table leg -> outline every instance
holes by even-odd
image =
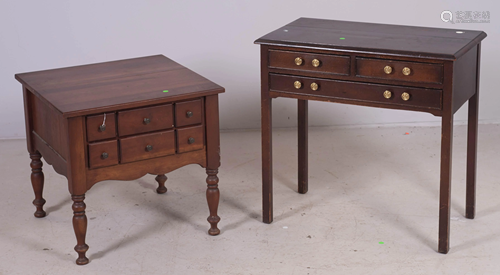
[[[44,184],[44,175],[42,169],[43,163],[41,160],[41,154],[37,151],[33,152],[35,153],[30,154],[31,162],[30,166],[32,170],[31,177],[31,181],[33,189],[35,194],[35,198],[32,203],[36,206],[36,211],[34,214],[35,217],[40,218],[46,216],[46,212],[43,209],[43,205],[47,202],[42,196]]]
[[[78,254],[78,258],[75,263],[79,265],[84,265],[89,263],[89,259],[85,255],[89,247],[85,242],[87,227],[87,218],[85,212],[86,206],[84,202],[85,196],[84,194],[82,195],[72,195],[73,204],[72,208],[74,212],[73,221],[73,225],[75,233],[77,240],[77,244],[74,249]]]
[[[219,199],[220,195],[219,193],[218,184],[219,180],[217,176],[218,170],[216,169],[208,169],[207,167],[206,171],[208,176],[206,180],[207,184],[207,188],[206,195],[209,208],[210,215],[207,219],[211,226],[212,227],[208,230],[209,235],[219,235],[220,231],[217,226],[218,222],[220,221],[220,217],[217,215]]]
[[[450,216],[451,185],[452,158],[453,126],[453,113],[451,111],[444,112],[442,119],[442,128],[441,151],[441,167],[440,190],[439,225],[439,231],[438,252],[443,253],[448,253],[449,249]]]
[[[302,194],[307,193],[308,189],[308,101],[299,99],[298,102],[298,192]]]
[[[158,194],[163,194],[167,192],[167,188],[165,186],[165,182],[166,182],[168,178],[167,179],[166,175],[162,174],[163,175],[157,175],[155,179],[158,183],[158,188],[156,190]]]
[[[270,224],[273,220],[273,184],[272,161],[272,99],[268,95],[262,94],[261,107],[262,119],[261,123],[262,133],[262,181],[263,203],[263,222]]]
[[[207,187],[206,196],[210,214],[207,219],[211,226],[208,232],[211,235],[217,235],[221,233],[217,226],[220,218],[217,214],[220,196],[218,187],[219,179],[217,176],[220,165],[220,140],[219,123],[218,98],[217,94],[212,96],[207,96],[205,99],[206,127],[207,163],[206,169],[207,177],[206,181]]]

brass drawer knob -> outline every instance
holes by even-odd
[[[294,86],[296,89],[300,89],[302,87],[302,83],[300,81],[296,81],[294,82]]]
[[[314,82],[310,85],[311,89],[311,90],[315,91],[318,90],[319,86],[317,83]]]
[[[108,158],[109,154],[108,156],[108,153],[104,152],[101,154],[101,158],[104,159]]]
[[[385,90],[383,94],[384,98],[389,99],[392,97],[392,92],[388,90]]]
[[[193,112],[189,111],[186,112],[186,117],[189,118],[191,118],[193,116]]]
[[[402,73],[407,76],[410,75],[411,71],[411,69],[407,67],[405,67],[402,69]]]
[[[392,72],[392,67],[390,66],[385,66],[384,68],[384,72],[387,74],[391,74]]]
[[[319,67],[321,63],[318,59],[313,59],[312,61],[312,65],[315,67]]]
[[[106,125],[100,125],[99,127],[99,131],[102,132],[104,132],[106,129]]]
[[[191,137],[189,138],[188,139],[188,144],[193,144],[195,141],[195,139]]]
[[[410,98],[410,94],[406,92],[402,93],[401,97],[404,101],[408,101]]]
[[[298,66],[302,65],[303,61],[303,59],[299,57],[295,58],[295,64]]]
[[[153,146],[151,145],[147,145],[145,149],[148,153],[149,152],[153,150]]]
[[[143,121],[144,124],[146,125],[150,123],[151,122],[150,118],[144,118]]]

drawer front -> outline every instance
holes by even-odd
[[[270,90],[277,91],[328,97],[334,98],[373,102],[406,106],[411,106],[435,109],[441,109],[441,103],[442,91],[433,89],[413,88],[398,86],[361,83],[313,78],[288,76],[282,75],[270,74]],[[317,88],[313,91],[312,87]]]
[[[88,148],[89,168],[96,168],[109,166],[118,164],[118,146],[116,140],[111,140],[113,141],[108,141],[100,142],[89,144]]]
[[[178,153],[182,153],[192,151],[199,150],[204,148],[204,127],[200,125],[200,126],[191,127],[187,128],[179,129],[177,131],[177,149]]]
[[[102,140],[116,137],[116,132],[115,113],[106,113],[106,118],[104,118],[104,114],[96,115],[92,116],[88,116],[86,120],[86,124],[87,140],[90,142],[98,140]]]
[[[269,50],[269,67],[289,69],[295,70],[310,71],[343,75],[349,75],[350,67],[350,57],[348,56],[331,55],[296,52],[283,51]]]
[[[146,159],[169,155],[175,154],[175,143],[174,130],[170,131],[167,131],[124,138],[120,139],[121,163],[131,162]]]
[[[356,58],[356,76],[361,77],[387,79],[393,79],[411,82],[434,83],[442,84],[443,80],[443,64],[418,63],[414,62],[398,61],[374,59]]]
[[[123,136],[153,131],[173,128],[173,108],[171,104],[158,106],[118,112],[118,135]]]
[[[176,126],[179,127],[189,125],[200,124],[202,121],[202,103],[201,98],[197,100],[177,103],[175,105],[175,114]]]

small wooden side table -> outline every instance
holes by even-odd
[[[35,72],[18,74],[14,77],[23,84],[27,142],[32,168],[31,180],[35,195],[33,203],[36,207],[35,217],[44,217],[47,213],[42,209],[45,202],[42,196],[44,181],[41,157],[58,173],[66,177],[73,202],[73,225],[77,240],[75,250],[78,254],[77,264],[83,265],[89,262],[85,254],[89,247],[85,242],[87,226],[85,194],[95,183],[105,180],[133,180],[148,174],[154,174],[159,185],[156,191],[161,194],[167,191],[165,174],[188,164],[198,164],[206,169],[208,186],[206,194],[210,215],[207,220],[211,225],[208,233],[215,236],[220,233],[217,225],[220,219],[217,213],[219,198],[218,179],[217,175],[220,164],[219,136],[218,94],[224,92],[223,88],[162,55]]]
[[[480,54],[480,43],[487,35],[481,31],[442,29],[301,18],[256,40],[261,46],[262,167],[263,203],[263,219],[266,224],[273,221],[272,172],[272,99],[281,97],[298,99],[298,192],[303,194],[308,191],[308,100],[314,100],[375,107],[426,112],[442,118],[441,170],[439,212],[439,252],[447,253],[449,248],[452,143],[453,131],[453,114],[467,101],[469,112],[468,121],[466,218],[474,219],[475,213],[475,194]]]

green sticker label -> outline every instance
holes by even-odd
[[[170,92],[167,90],[162,91],[165,93]]]
[[[345,40],[345,38],[343,37],[341,37],[340,40]]]

